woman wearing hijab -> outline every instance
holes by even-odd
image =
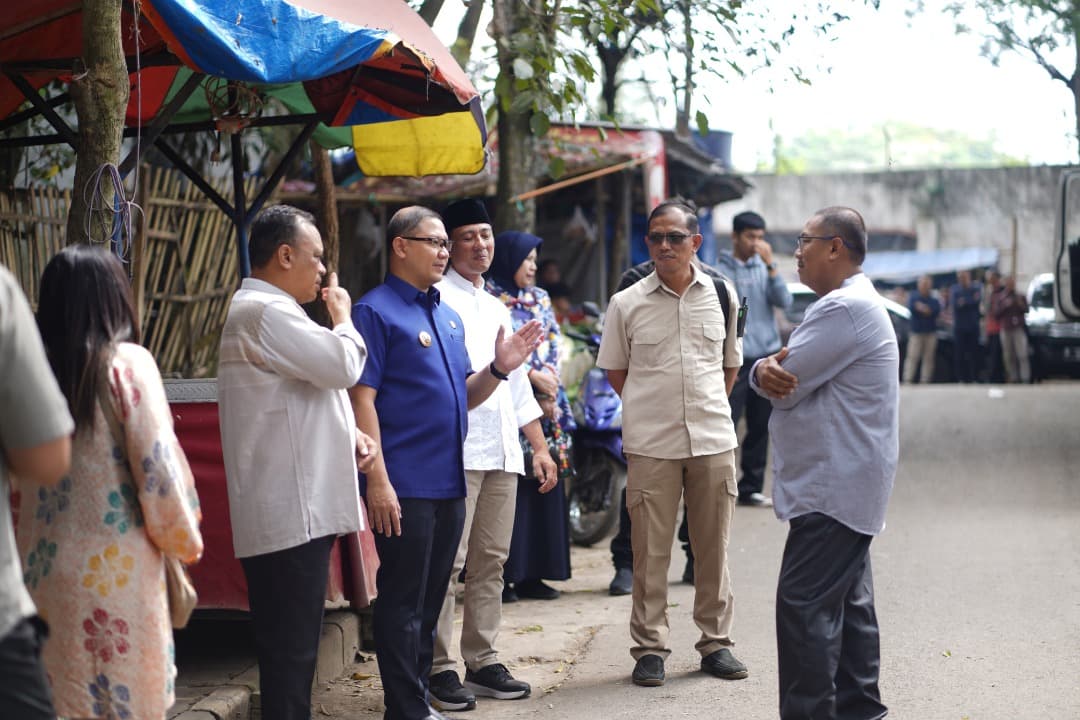
[[[542,239],[532,234],[510,231],[496,235],[493,261],[486,277],[486,290],[505,303],[510,310],[515,330],[530,320],[537,319],[543,324],[546,334],[544,340],[531,356],[529,375],[537,400],[544,413],[541,423],[553,457],[559,466],[560,481],[572,476],[570,434],[575,426],[565,391],[559,378],[561,332],[547,292],[535,286],[537,259]],[[516,512],[510,553],[504,568],[504,602],[512,602],[520,597],[536,599],[556,599],[560,592],[546,584],[544,580],[565,580],[571,577],[566,493],[562,490],[543,494],[536,492],[536,478],[519,477]],[[530,452],[528,443],[521,440],[528,459]],[[532,468],[527,459],[525,467]]]
[[[203,551],[198,500],[190,467],[177,440],[160,373],[152,355],[139,344],[130,286],[119,259],[104,249],[81,244],[67,246],[47,264],[41,279],[37,318],[46,353],[75,421],[70,473],[54,487],[22,488],[17,539],[26,584],[41,615],[53,629],[42,650],[58,715],[69,718],[129,718],[163,720],[174,701],[175,653],[166,589],[164,556],[194,563]]]

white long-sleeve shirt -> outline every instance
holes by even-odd
[[[527,373],[527,362],[510,373],[510,380],[501,384],[484,403],[469,411],[469,426],[464,448],[464,462],[466,470],[499,470],[524,475],[524,461],[518,437],[519,428],[540,417],[542,412],[534,397]],[[504,336],[509,337],[513,332],[511,316],[505,305],[485,291],[482,282],[478,287],[451,268],[436,286],[445,302],[459,314],[464,324],[466,348],[474,371],[478,371],[492,363],[498,328],[504,326]]]
[[[362,529],[355,453],[357,429],[346,389],[358,382],[367,355],[366,346],[350,321],[329,330],[311,321],[291,296],[270,283],[247,277],[232,299],[222,334],[217,385],[220,423],[235,555],[247,557],[294,547],[320,537],[343,534]]]

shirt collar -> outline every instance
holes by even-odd
[[[252,277],[242,278],[241,289],[266,293],[280,296],[286,298],[299,305],[293,296],[276,285],[260,279]]]
[[[390,273],[386,276],[385,284],[408,304],[415,303],[434,306],[440,305],[441,297],[439,290],[433,286],[425,292],[417,288],[394,274]]]
[[[663,284],[654,268],[653,272],[640,281],[643,285],[646,295],[660,289]],[[691,265],[694,275],[690,285],[699,284],[709,286],[710,278],[701,269],[697,263],[692,263]]]
[[[479,287],[459,273],[451,266],[445,273],[444,279],[458,287],[469,292],[474,295],[479,292],[484,291],[483,278]]]

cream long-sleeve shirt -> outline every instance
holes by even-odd
[[[469,426],[464,448],[464,462],[466,470],[499,470],[524,475],[524,461],[518,437],[519,428],[540,417],[542,412],[534,397],[527,373],[529,365],[525,364],[510,373],[510,380],[501,384],[484,403],[469,411]],[[481,370],[492,362],[498,329],[501,325],[507,338],[513,333],[511,316],[505,305],[485,290],[482,283],[478,287],[451,268],[437,286],[444,301],[459,314],[464,324],[466,348],[474,371]]]
[[[350,321],[329,330],[311,321],[292,297],[274,285],[247,277],[232,299],[222,333],[217,388],[221,432],[235,555],[247,557],[294,547],[320,537],[343,534],[362,529],[355,453],[357,429],[346,389],[358,382],[367,355],[366,346]]]

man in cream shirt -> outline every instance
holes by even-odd
[[[326,270],[322,262],[323,243],[311,215],[286,205],[266,208],[252,224],[249,244],[252,272],[233,297],[222,334],[217,387],[234,548],[246,574],[259,666],[264,720],[308,720],[331,548],[336,536],[363,529],[357,482],[358,458],[362,470],[372,461],[377,448],[368,436],[358,432],[346,390],[359,380],[367,350],[350,319],[351,298],[331,273],[328,287],[319,289]],[[299,305],[320,297],[325,304],[335,327],[330,331],[310,320]]]
[[[541,480],[539,492],[549,492],[557,481],[557,469],[550,455],[539,420],[542,413],[533,396],[525,365],[509,373],[509,378],[484,403],[468,412],[469,427],[464,447],[464,462],[468,487],[464,529],[438,625],[429,690],[432,704],[440,710],[466,710],[475,707],[475,695],[507,700],[529,696],[529,684],[515,679],[498,659],[495,645],[501,620],[502,570],[509,553],[515,513],[518,477],[525,469],[518,433],[520,427],[534,451],[534,475]],[[460,315],[464,326],[466,348],[474,369],[487,367],[493,358],[494,340],[501,325],[508,337],[513,331],[509,311],[499,300],[486,292],[482,275],[491,265],[495,241],[485,207],[477,200],[462,200],[448,206],[443,214],[445,228],[453,243],[450,253],[451,268],[437,286],[444,301]],[[448,654],[454,627],[454,612],[457,577],[464,566],[466,570],[460,651],[467,667],[463,685]]]
[[[678,507],[684,495],[694,559],[695,593],[693,616],[701,634],[696,646],[703,671],[724,679],[745,679],[749,671],[731,652],[734,599],[727,562],[727,549],[736,494],[734,452],[737,444],[728,398],[743,359],[735,312],[723,313],[716,284],[692,260],[702,241],[695,210],[677,198],[660,204],[650,215],[646,239],[656,271],[612,297],[605,319],[597,366],[606,370],[613,389],[621,395],[624,404],[623,443],[628,462],[626,502],[630,518],[633,565],[631,632],[635,665],[631,680],[639,686],[659,686],[665,682],[664,660],[670,655],[667,592],[667,575]],[[739,306],[729,282],[723,282],[730,309]]]

